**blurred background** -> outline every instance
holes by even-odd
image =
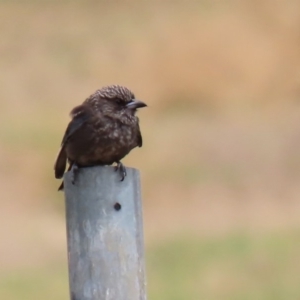
[[[300,2],[296,0],[276,1],[267,0],[221,1],[33,1],[0,1],[0,115],[0,208],[0,299],[12,300],[69,299],[63,194],[56,192],[60,182],[54,179],[53,165],[71,110],[97,89],[108,84],[122,84],[132,89],[137,97],[150,106],[139,112],[144,140],[143,148],[135,150],[122,162],[141,170],[143,195],[148,288],[149,300],[300,299],[300,150]]]

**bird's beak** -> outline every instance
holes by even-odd
[[[144,107],[148,106],[143,102],[138,100],[133,100],[127,104],[126,107],[130,109],[135,109]]]

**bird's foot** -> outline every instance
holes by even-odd
[[[121,180],[119,181],[123,181],[125,178],[127,174],[125,166],[119,161],[118,163],[117,161],[117,166],[115,167],[115,171],[119,171],[121,176]]]
[[[68,167],[68,172],[71,172],[71,181],[74,186],[76,180],[79,169],[78,165],[75,163],[70,162],[69,169]],[[64,189],[64,179],[58,189],[58,191],[63,191]]]
[[[71,181],[74,186],[78,173],[79,169],[79,168],[77,164],[75,163],[74,163],[71,168],[70,170],[71,172]]]

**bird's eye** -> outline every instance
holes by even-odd
[[[115,101],[117,104],[122,105],[123,103],[123,101],[121,99],[117,98],[116,97]]]

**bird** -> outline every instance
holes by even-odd
[[[115,170],[120,172],[120,180],[123,181],[126,176],[126,167],[120,162],[134,147],[142,147],[143,142],[139,124],[139,119],[136,115],[137,109],[148,106],[145,103],[135,98],[133,92],[126,87],[119,85],[110,85],[99,89],[87,98],[81,105],[74,107],[70,113],[71,120],[68,125],[62,140],[60,149],[57,156],[54,167],[55,172],[55,176],[58,180],[63,177],[68,162],[69,166],[68,171],[71,171],[71,178],[72,184],[75,184],[77,175],[80,168],[98,165],[111,165],[116,163]],[[63,180],[58,190],[63,190],[64,186]]]

